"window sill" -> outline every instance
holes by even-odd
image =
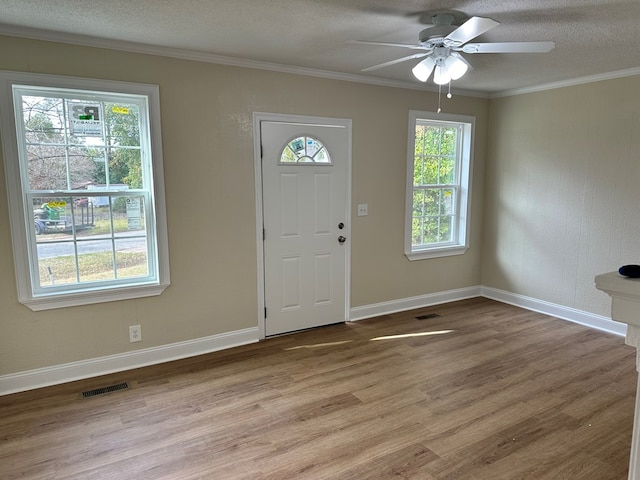
[[[435,258],[458,255],[463,255],[469,247],[457,245],[452,246],[431,248],[423,250],[418,250],[409,252],[405,252],[405,256],[411,261]]]
[[[79,293],[61,294],[51,296],[21,299],[19,301],[33,311],[38,311],[77,306],[147,297],[160,295],[171,284],[163,284],[159,285],[153,285],[130,287],[100,291],[95,291]]]

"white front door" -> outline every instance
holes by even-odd
[[[263,243],[264,255],[265,335],[272,335],[340,322],[347,321],[347,296],[349,229],[348,187],[350,154],[350,121],[336,121],[336,124],[326,124],[273,121],[260,121],[262,155],[262,177],[264,238]]]

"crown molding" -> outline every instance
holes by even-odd
[[[437,93],[438,89],[435,85],[350,74],[260,61],[226,56],[191,50],[173,48],[74,34],[4,24],[0,23],[0,35],[10,36],[30,39],[121,51],[125,52],[159,56],[192,61],[255,69],[359,83],[380,86],[416,90]],[[488,92],[460,89],[456,89],[456,95],[480,98],[498,98],[538,92],[631,76],[640,75],[640,67],[592,75],[538,85],[495,92]]]
[[[192,61],[263,70],[299,75],[380,86],[424,91],[437,93],[439,89],[434,85],[366,76],[272,63],[226,56],[197,51],[115,40],[25,27],[19,27],[0,23],[0,35],[11,36],[36,40],[115,50],[127,52],[159,56]],[[489,94],[479,91],[456,89],[455,94],[462,96],[488,98]]]
[[[640,67],[637,67],[628,69],[592,75],[571,79],[543,84],[537,86],[521,88],[492,93],[488,98],[496,98],[520,95],[530,93],[534,93],[543,91],[556,89],[609,80],[626,77],[640,75]]]

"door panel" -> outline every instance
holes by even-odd
[[[340,243],[338,236],[347,237],[348,215],[347,193],[348,187],[349,129],[343,125],[337,126],[261,121],[264,238],[265,301],[267,312],[265,327],[266,336],[339,322],[346,321],[348,240]],[[299,137],[317,139],[325,146],[331,159],[331,163],[279,164],[281,153],[290,141]]]

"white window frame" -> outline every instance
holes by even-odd
[[[160,295],[170,284],[168,242],[161,143],[159,86],[153,85],[5,71],[0,71],[0,123],[7,188],[9,214],[17,287],[18,301],[35,311]],[[123,283],[95,285],[80,289],[76,283],[65,288],[55,288],[48,292],[34,289],[32,273],[37,266],[36,246],[33,237],[33,212],[27,205],[25,191],[26,180],[21,166],[14,107],[13,85],[77,90],[89,92],[139,95],[147,98],[148,118],[147,132],[140,134],[149,136],[152,173],[149,186],[152,202],[150,206],[147,234],[155,237],[149,239],[147,251],[150,273],[147,277],[133,278]]]
[[[405,212],[405,239],[404,252],[409,261],[464,254],[469,246],[470,210],[473,142],[475,120],[473,116],[440,113],[426,111],[410,110],[409,115],[409,125],[407,155],[406,199]],[[457,209],[454,218],[454,228],[453,241],[429,244],[417,245],[412,244],[413,197],[414,191],[415,131],[417,123],[452,124],[460,127],[462,133],[459,139],[456,162],[456,173],[453,187],[457,190]]]

